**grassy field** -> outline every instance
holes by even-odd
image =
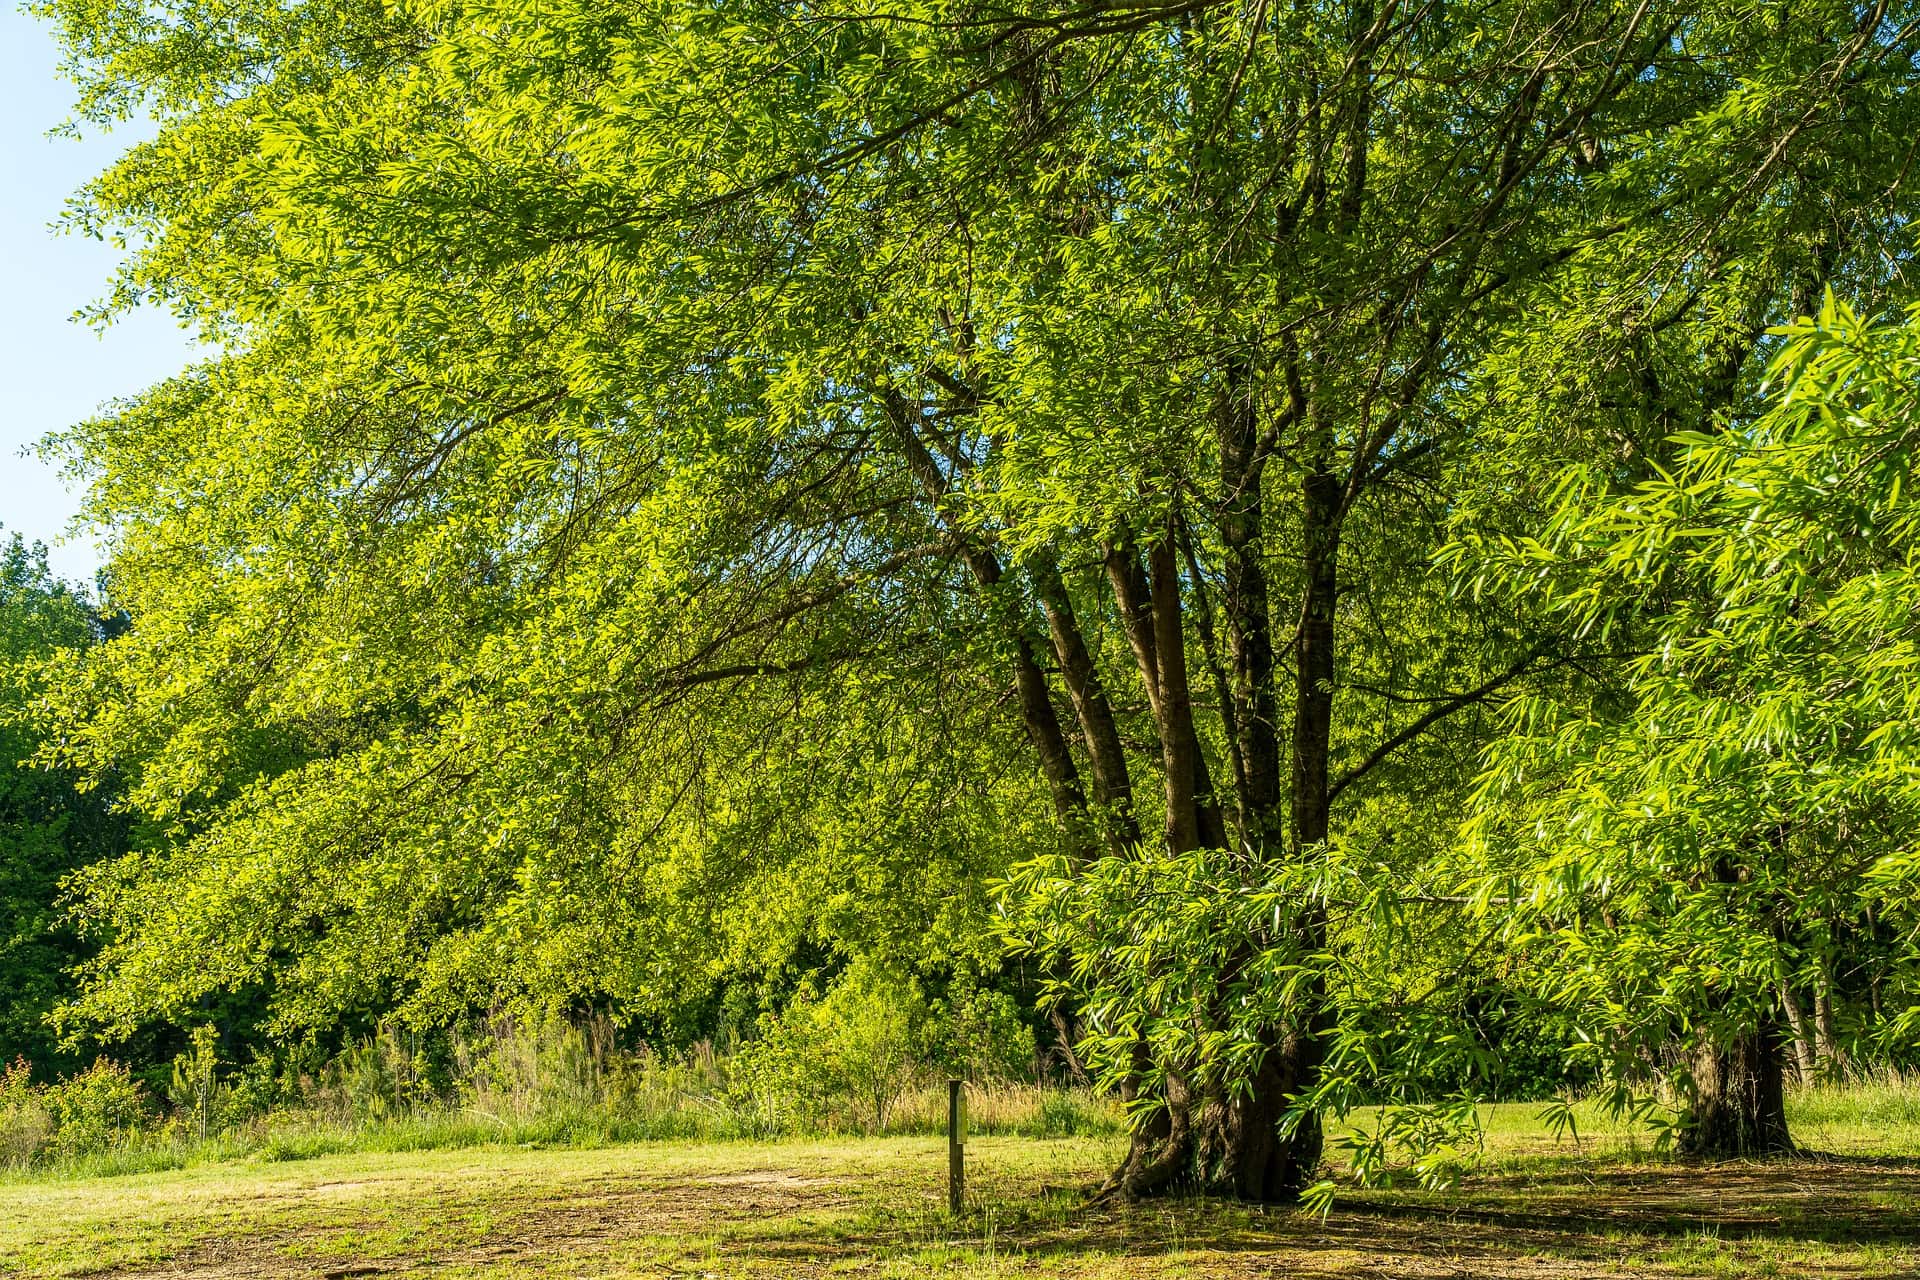
[[[592,1149],[473,1147],[450,1151],[338,1153],[300,1161],[215,1163],[122,1177],[25,1177],[0,1185],[0,1272],[37,1276],[363,1277],[766,1277],[847,1275],[879,1278],[1061,1276],[1106,1280],[1164,1277],[1920,1276],[1920,1101],[1901,1093],[1878,1099],[1804,1097],[1796,1104],[1802,1142],[1826,1154],[1780,1165],[1690,1165],[1654,1159],[1640,1137],[1589,1119],[1578,1154],[1543,1131],[1529,1106],[1489,1108],[1486,1165],[1448,1194],[1398,1190],[1345,1194],[1329,1217],[1184,1201],[1123,1208],[1088,1208],[1085,1194],[1120,1149],[1115,1138],[978,1138],[969,1146],[970,1208],[960,1220],[944,1213],[944,1144],[910,1137],[782,1143],[660,1143]]]

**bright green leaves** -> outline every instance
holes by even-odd
[[[1495,750],[1472,829],[1484,879],[1480,897],[1568,1002],[1585,1003],[1627,1057],[1675,1032],[1711,1037],[1771,1006],[1780,986],[1819,981],[1838,964],[1853,977],[1862,1033],[1897,1034],[1911,1002],[1916,923],[1910,851],[1920,824],[1914,681],[1920,655],[1915,568],[1920,530],[1906,474],[1920,403],[1920,314],[1899,323],[1871,325],[1829,297],[1819,317],[1779,331],[1770,411],[1741,431],[1679,436],[1677,463],[1628,493],[1610,497],[1592,477],[1566,486],[1549,535],[1503,559],[1509,577],[1532,584],[1578,627],[1627,637],[1641,652],[1627,665],[1627,712],[1537,698],[1512,705],[1513,734]],[[1492,885],[1519,886],[1524,897],[1496,898]]]

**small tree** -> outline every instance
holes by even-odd
[[[743,1047],[734,1069],[744,1089],[778,1105],[800,1103],[827,1109],[843,1098],[869,1117],[876,1132],[884,1127],[889,1109],[924,1067],[927,1059],[929,1010],[919,984],[912,978],[861,956],[836,978],[820,998],[804,990],[782,1014],[762,1016],[759,1039]]]
[[[192,1029],[188,1047],[173,1059],[167,1098],[179,1109],[192,1109],[199,1137],[204,1140],[208,1132],[219,1061],[217,1051],[218,1031],[212,1024],[199,1024]]]
[[[1848,972],[1880,975],[1857,1014],[1888,1049],[1909,1042],[1920,1018],[1913,1003],[1920,897],[1920,508],[1910,473],[1920,446],[1920,307],[1901,325],[1870,326],[1829,297],[1820,317],[1775,332],[1786,341],[1772,367],[1775,405],[1747,430],[1679,437],[1681,464],[1623,496],[1608,496],[1608,477],[1578,473],[1564,485],[1558,516],[1543,539],[1497,549],[1504,580],[1542,593],[1581,630],[1624,637],[1638,653],[1611,698],[1519,697],[1509,707],[1512,732],[1494,750],[1473,821],[1474,901],[1532,961],[1548,994],[1578,1008],[1619,1081],[1664,1053],[1681,1101],[1680,1144],[1698,1155],[1741,1155],[1791,1151],[1782,1088],[1792,990],[1823,989],[1841,953]]]

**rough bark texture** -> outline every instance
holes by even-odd
[[[1784,1104],[1784,1048],[1778,1020],[1769,1014],[1750,1032],[1698,1050],[1693,1063],[1695,1095],[1682,1131],[1681,1150],[1688,1155],[1710,1158],[1745,1158],[1793,1154],[1795,1147],[1789,1135]]]
[[[1210,1193],[1254,1202],[1295,1203],[1315,1178],[1323,1151],[1323,1131],[1317,1116],[1306,1116],[1295,1130],[1283,1136],[1279,1125],[1294,1092],[1309,1086],[1320,1065],[1320,1027],[1312,1026],[1303,1034],[1291,1035],[1274,1046],[1266,1057],[1249,1093],[1244,1097],[1211,1100],[1202,1111],[1195,1140],[1199,1187]]]
[[[1166,1105],[1132,1134],[1127,1155],[1101,1192],[1101,1197],[1115,1195],[1129,1200],[1174,1191],[1193,1187],[1193,1159],[1192,1102],[1183,1080],[1173,1075],[1168,1079]],[[1138,1079],[1146,1074],[1145,1047],[1136,1052],[1135,1074]],[[1134,1089],[1128,1086],[1128,1102]]]

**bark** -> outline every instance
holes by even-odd
[[[1222,607],[1227,623],[1234,731],[1240,764],[1246,847],[1255,858],[1273,856],[1282,797],[1269,588],[1260,552],[1264,511],[1257,420],[1250,405],[1230,390],[1219,411],[1223,499],[1219,513],[1227,582]],[[1207,1099],[1195,1124],[1196,1183],[1205,1192],[1258,1202],[1295,1202],[1316,1176],[1325,1141],[1318,1116],[1309,1115],[1284,1136],[1280,1124],[1295,1094],[1313,1085],[1321,1064],[1322,996],[1316,985],[1292,1030],[1275,1030],[1258,1072],[1244,1093]],[[1331,723],[1332,629],[1340,490],[1329,476],[1303,491],[1309,536],[1306,609],[1325,625],[1301,631],[1298,679],[1312,684],[1312,695],[1296,706],[1296,785],[1293,796],[1296,854],[1325,838],[1331,801],[1327,780]],[[1309,944],[1315,943],[1324,924],[1314,918],[1305,922]],[[1298,752],[1318,749],[1318,759],[1301,759]]]
[[[1138,1199],[1194,1186],[1194,1136],[1192,1126],[1193,1103],[1183,1080],[1176,1076],[1168,1077],[1165,1104],[1145,1125],[1134,1131],[1125,1160],[1095,1199],[1117,1196],[1126,1199]],[[1146,1077],[1145,1052],[1142,1048],[1137,1055],[1135,1079]],[[1126,1093],[1133,1094],[1131,1085]]]
[[[1202,847],[1199,807],[1199,745],[1193,721],[1178,573],[1170,532],[1149,549],[1148,562],[1153,591],[1152,628],[1159,677],[1158,716],[1162,750],[1165,797],[1165,842],[1170,853],[1185,853]]]
[[[1318,1174],[1326,1139],[1319,1115],[1307,1115],[1283,1135],[1280,1121],[1295,1096],[1317,1083],[1327,1035],[1327,995],[1319,983],[1312,983],[1290,1029],[1276,1032],[1249,1090],[1200,1102],[1190,1135],[1195,1186],[1211,1194],[1275,1203],[1295,1202]],[[1292,742],[1292,854],[1298,858],[1326,839],[1331,823],[1332,682],[1334,678],[1334,607],[1338,602],[1338,561],[1344,490],[1332,472],[1317,469],[1302,486],[1302,548],[1306,554],[1306,582],[1299,635],[1294,644],[1294,738]],[[1240,571],[1231,590],[1238,595],[1236,673],[1258,678],[1262,661],[1271,675],[1271,651],[1260,654],[1266,624],[1252,616],[1252,601],[1265,601],[1265,582],[1252,549],[1258,528],[1258,500],[1242,495],[1239,510],[1229,510],[1229,542],[1240,538]],[[1312,914],[1299,925],[1308,949],[1325,945],[1326,920]],[[1242,739],[1250,780],[1265,746],[1258,733]],[[1272,747],[1275,800],[1279,797],[1279,749]],[[1261,701],[1250,697],[1246,709],[1254,721]],[[1271,724],[1271,699],[1264,721]]]
[[[1338,592],[1338,559],[1343,490],[1337,477],[1324,470],[1309,475],[1303,482],[1303,537],[1306,581],[1299,632],[1295,642],[1296,677],[1292,783],[1293,838],[1297,857],[1325,840],[1330,828],[1330,769],[1333,686],[1336,659],[1334,618]]]
[[[1134,1197],[1182,1186],[1256,1202],[1292,1203],[1316,1179],[1325,1136],[1318,1115],[1308,1114],[1283,1136],[1279,1125],[1294,1096],[1317,1083],[1328,1025],[1324,990],[1312,983],[1291,1027],[1276,1030],[1255,1079],[1241,1093],[1198,1098],[1180,1092],[1153,1129],[1136,1134],[1126,1161],[1108,1185],[1111,1191]],[[1290,802],[1292,856],[1302,857],[1328,837],[1332,799],[1330,768],[1339,547],[1346,492],[1337,475],[1324,467],[1308,476],[1301,491],[1305,572],[1302,621],[1295,644],[1295,714]],[[1225,465],[1239,469],[1221,516],[1229,552],[1228,622],[1238,697],[1235,709],[1247,774],[1246,812],[1262,818],[1277,813],[1279,796],[1279,755],[1272,692],[1274,671],[1266,581],[1259,560],[1260,502],[1249,422],[1226,422]],[[1191,733],[1184,683],[1170,674],[1178,653],[1184,675],[1184,647],[1169,596],[1178,599],[1171,545],[1153,548],[1147,585],[1122,556],[1109,554],[1108,567],[1123,617],[1152,618],[1153,628],[1128,627],[1137,657],[1151,656],[1159,673],[1156,716],[1164,734]],[[1302,943],[1310,950],[1324,944],[1325,921],[1311,916],[1300,923]],[[1182,750],[1164,750],[1169,775],[1187,762]],[[1168,841],[1193,837],[1169,820]],[[1202,798],[1199,789],[1177,796],[1169,789],[1169,802]],[[1250,815],[1249,830],[1264,825]]]
[[[1294,1132],[1283,1136],[1279,1128],[1293,1094],[1310,1085],[1319,1065],[1318,1026],[1306,1029],[1271,1046],[1248,1092],[1242,1096],[1210,1099],[1201,1112],[1194,1143],[1198,1187],[1211,1194],[1262,1203],[1294,1203],[1315,1178],[1323,1151],[1323,1131],[1317,1116],[1308,1116]]]
[[[1156,725],[1160,717],[1160,693],[1157,651],[1154,642],[1151,589],[1137,555],[1131,548],[1110,544],[1105,547],[1104,563],[1125,633],[1143,680]]]
[[[1778,1019],[1770,1013],[1763,1016],[1755,1027],[1722,1043],[1709,1044],[1696,1051],[1693,1067],[1693,1096],[1682,1128],[1681,1151],[1687,1155],[1709,1158],[1744,1158],[1793,1154],[1795,1148],[1788,1131],[1784,1101],[1784,1052]]]
[[[1280,763],[1274,690],[1275,660],[1271,630],[1269,588],[1262,560],[1261,534],[1264,514],[1258,421],[1251,404],[1231,394],[1221,411],[1223,501],[1219,525],[1225,550],[1225,587],[1223,610],[1227,624],[1233,719],[1244,790],[1241,799],[1250,844],[1260,848],[1280,801]]]
[[[1830,1075],[1837,1076],[1844,1074],[1847,1067],[1847,1058],[1839,1037],[1830,980],[1824,965],[1817,975],[1814,1003],[1814,1024],[1818,1055],[1821,1069]]]
[[[1130,772],[1109,697],[1088,648],[1057,566],[1044,560],[1032,564],[1031,574],[1047,620],[1052,646],[1086,745],[1094,796],[1110,846],[1118,848],[1132,845],[1140,837],[1133,810]]]
[[[1799,1080],[1810,1083],[1817,1077],[1818,1061],[1811,1028],[1805,1013],[1789,984],[1783,982],[1778,989],[1778,997],[1789,1026],[1791,1043]]]
[[[1177,556],[1171,528],[1150,548],[1145,568],[1135,552],[1117,545],[1106,548],[1105,563],[1123,625],[1148,697],[1162,756],[1167,848],[1175,852],[1227,846],[1226,827],[1194,725]]]
[[[1055,1034],[1054,1057],[1065,1066],[1070,1077],[1075,1084],[1085,1087],[1092,1083],[1091,1077],[1074,1046],[1078,1036],[1074,1025],[1077,1021],[1056,1007],[1050,1011],[1049,1018]]]
[[[1338,477],[1323,467],[1308,474],[1301,488],[1304,585],[1301,620],[1295,643],[1295,696],[1290,797],[1293,857],[1303,857],[1328,837],[1332,796],[1329,783],[1334,680],[1336,672],[1335,620],[1338,592],[1338,560],[1345,493]],[[1218,1142],[1206,1148],[1207,1183],[1243,1195],[1257,1187],[1262,1200],[1292,1201],[1315,1179],[1325,1140],[1319,1116],[1309,1113],[1284,1137],[1270,1123],[1286,1108],[1288,1096],[1310,1088],[1318,1081],[1328,1026],[1325,992],[1317,979],[1308,985],[1293,1025],[1266,1056],[1261,1083],[1248,1098],[1223,1103],[1207,1135]],[[1298,924],[1304,949],[1316,950],[1325,944],[1325,920],[1310,914]]]

